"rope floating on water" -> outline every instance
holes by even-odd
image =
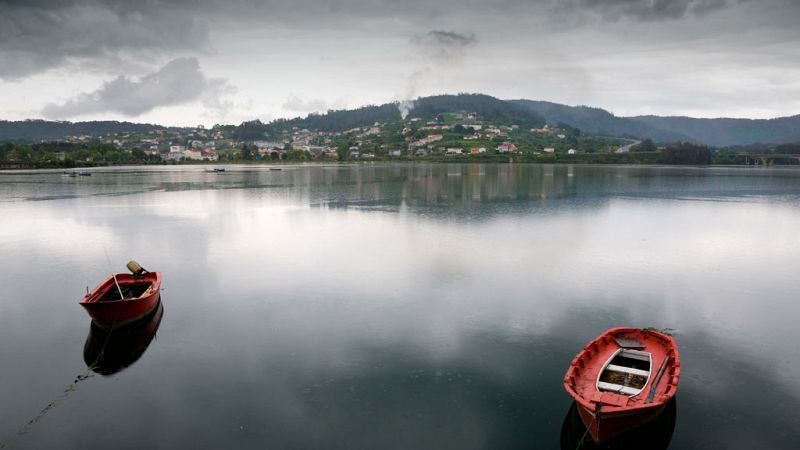
[[[576,450],[577,450],[582,447],[584,441],[596,419],[596,415],[592,420],[590,424],[587,428],[582,437],[579,441],[576,447]]]
[[[118,317],[119,311],[118,309],[117,314],[110,327],[104,343],[94,362],[88,366],[86,371],[76,376],[74,381],[56,398],[45,406],[38,414],[31,419],[21,428],[6,442],[0,442],[0,449],[4,449],[11,440],[28,434],[33,426],[42,419],[63,400],[67,398],[69,394],[77,390],[77,384],[94,376],[93,370],[97,365],[99,361],[103,358],[105,351],[115,327]]]

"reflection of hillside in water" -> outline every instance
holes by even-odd
[[[439,164],[435,165],[416,165],[363,168],[357,171],[337,172],[336,180],[315,180],[352,188],[322,203],[329,207],[395,211],[407,208],[411,212],[427,215],[488,216],[499,214],[530,212],[543,208],[565,207],[572,208],[599,208],[597,197],[603,197],[616,190],[623,184],[642,183],[644,179],[632,179],[616,171],[565,165],[477,164]]]
[[[656,421],[598,447],[589,438],[578,448],[585,429],[561,384],[568,362],[585,341],[574,330],[608,328],[610,319],[618,323],[636,323],[630,311],[574,307],[550,323],[511,328],[502,320],[481,327],[449,326],[444,319],[436,320],[436,327],[453,330],[452,341],[434,340],[421,329],[406,325],[394,326],[374,316],[372,322],[381,325],[364,334],[364,328],[350,329],[328,311],[302,316],[314,329],[337,328],[316,336],[299,329],[283,339],[264,337],[242,348],[237,335],[219,336],[222,340],[231,340],[236,351],[219,353],[220,363],[231,370],[203,372],[203,385],[180,385],[181,408],[216,415],[216,420],[225,420],[226,408],[210,413],[201,407],[214,400],[203,386],[230,386],[224,391],[225,401],[244,417],[252,417],[281,448],[375,448],[426,448],[560,448],[608,449],[709,448],[796,448],[793,421],[798,416],[793,383],[777,380],[761,369],[772,365],[731,348],[724,338],[693,332],[678,335],[679,344],[693,368],[679,388],[681,415],[674,400]],[[259,398],[248,383],[230,383],[231,376],[240,377],[245,373],[270,382],[258,386]],[[185,358],[194,365],[176,368],[187,373],[178,377],[188,379],[203,366],[199,358]],[[744,386],[768,386],[783,403],[764,397],[764,388],[745,391]],[[242,362],[256,347],[263,358],[243,366]],[[441,316],[463,325],[464,320],[451,310]],[[395,314],[390,320],[419,322],[418,317]],[[736,447],[737,437],[765,445]],[[714,353],[712,368],[698,365],[697,357],[712,361],[707,352]],[[224,436],[214,435],[210,446],[224,446]],[[243,329],[239,317],[221,325]],[[708,388],[708,379],[720,380],[720,390]],[[395,330],[399,334],[387,340],[384,330]],[[245,325],[261,330],[259,320]],[[314,429],[312,437],[297,430]],[[392,436],[392,445],[383,444],[387,436]],[[782,434],[762,430],[784,430]]]
[[[467,164],[457,163],[435,164],[375,164],[304,167],[288,172],[273,180],[272,188],[291,188],[291,196],[318,206],[393,211],[408,207],[410,212],[430,215],[492,215],[501,213],[534,212],[543,208],[602,208],[608,198],[653,200],[750,201],[764,195],[785,197],[787,202],[797,203],[798,179],[793,172],[775,171],[745,171],[725,168],[517,164]]]

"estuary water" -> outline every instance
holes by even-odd
[[[86,177],[67,177],[58,171],[0,172],[0,447],[32,449],[188,448],[455,449],[573,448],[580,438],[561,379],[570,361],[586,342],[613,325],[671,329],[681,351],[682,378],[666,432],[650,434],[649,447],[720,449],[800,448],[800,351],[798,325],[800,282],[800,171],[794,169],[443,164],[362,164],[289,166],[227,166],[224,173],[208,172],[208,166],[99,168]],[[162,309],[141,328],[109,336],[95,329],[77,300],[113,271],[122,273],[129,258],[163,274]],[[87,369],[100,356],[102,368]]]

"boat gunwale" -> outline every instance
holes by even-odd
[[[126,273],[111,275],[106,279],[102,281],[78,303],[84,306],[97,305],[108,305],[134,301],[146,300],[160,293],[161,276],[161,272],[148,272],[141,277],[136,278],[131,275]],[[117,281],[120,285],[133,285],[144,284],[145,279],[150,285],[149,290],[137,297],[122,299],[108,300],[100,301],[101,297],[116,284],[114,278],[116,275]],[[118,280],[122,277],[122,281]]]
[[[645,329],[630,327],[615,327],[607,330],[587,343],[572,360],[563,379],[564,388],[573,399],[590,414],[594,416],[595,406],[593,401],[587,398],[576,390],[577,380],[576,372],[580,361],[590,360],[589,349],[593,346],[599,349],[605,337],[612,337],[618,334],[637,332],[646,334],[659,341],[665,350],[665,354],[671,358],[665,375],[666,385],[664,389],[656,393],[656,397],[652,402],[621,406],[603,405],[602,409],[605,416],[626,413],[642,413],[648,410],[660,407],[674,397],[680,377],[680,361],[677,344],[671,336],[651,329]],[[642,392],[652,387],[649,379],[647,384],[643,387]],[[632,399],[636,396],[624,396],[628,399]],[[615,393],[606,391],[597,391],[602,392]]]

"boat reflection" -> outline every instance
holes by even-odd
[[[562,450],[589,449],[641,449],[645,448],[655,450],[668,448],[675,428],[677,409],[676,400],[674,396],[665,406],[663,411],[656,419],[601,444],[596,444],[589,435],[586,427],[580,419],[575,402],[571,404],[563,423],[561,431],[560,444]]]
[[[84,348],[83,355],[84,361],[91,370],[102,375],[112,375],[126,368],[136,362],[144,353],[155,336],[163,316],[163,306],[161,300],[150,315],[138,321],[110,331],[105,330],[92,322]]]

